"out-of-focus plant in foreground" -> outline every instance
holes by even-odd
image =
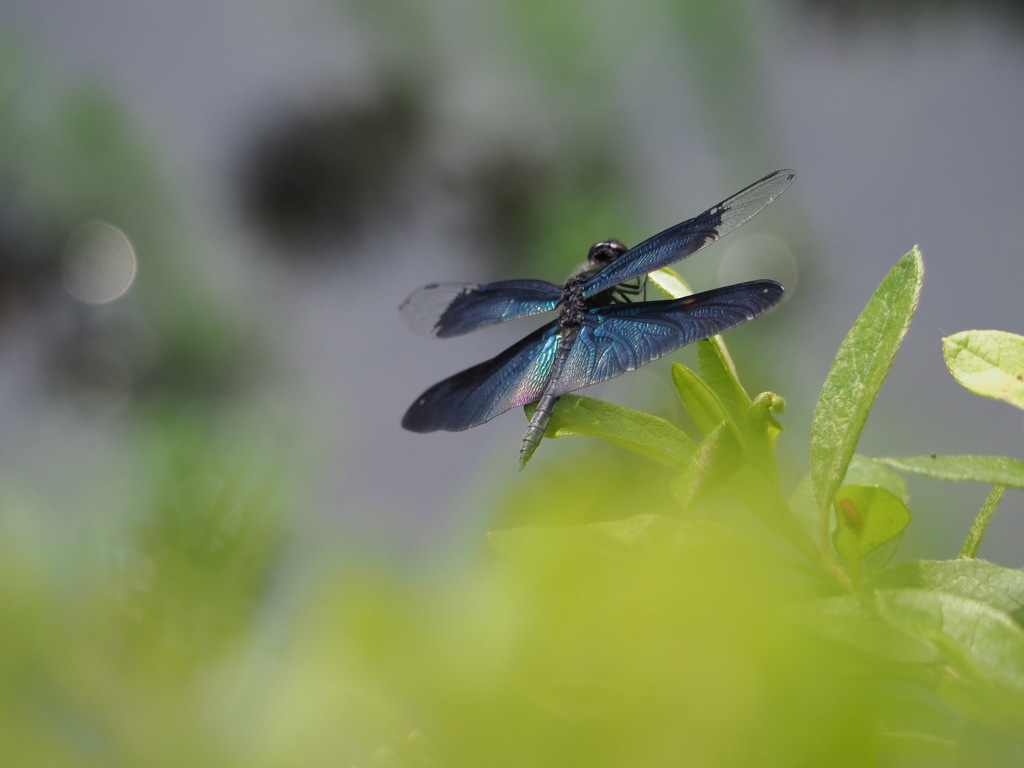
[[[783,399],[769,392],[751,398],[740,384],[733,361],[719,338],[699,343],[699,373],[676,364],[672,379],[693,423],[689,432],[662,418],[572,395],[561,399],[546,436],[599,436],[614,446],[611,460],[534,463],[529,494],[509,495],[537,524],[495,530],[477,561],[439,573],[366,564],[338,542],[300,560],[270,462],[254,467],[239,442],[225,444],[210,424],[183,425],[143,448],[150,465],[136,508],[63,531],[33,513],[28,499],[4,498],[0,550],[0,744],[15,765],[420,766],[713,766],[1014,765],[1024,744],[1024,575],[973,557],[1005,486],[1024,487],[1024,462],[1004,457],[865,458],[856,453],[858,438],[917,304],[924,269],[914,249],[887,276],[841,346],[814,416],[810,471],[791,493],[782,487],[774,463]],[[910,518],[907,485],[892,469],[994,485],[960,559],[888,563]],[[1013,400],[1017,337],[972,332],[945,340],[953,374],[975,391]]]

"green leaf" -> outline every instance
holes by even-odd
[[[1007,332],[990,330],[984,331],[975,330],[958,333],[942,339],[944,359],[951,373],[960,384],[975,394],[1007,402],[1024,410],[1024,337]]]
[[[702,340],[697,343],[698,360],[701,377],[723,402],[735,420],[739,421],[752,402],[739,381],[735,365],[721,335]],[[664,268],[648,274],[649,278],[659,289],[672,298],[680,298],[694,293],[688,284],[671,268]]]
[[[785,429],[773,415],[784,413],[786,405],[784,398],[771,392],[763,392],[757,396],[748,408],[739,422],[748,451],[756,464],[765,459],[771,462],[769,468],[775,475],[774,458],[774,446],[776,438]]]
[[[1007,614],[1020,623],[1024,620],[1024,571],[1006,568],[983,560],[968,559],[943,561],[924,560],[901,563],[878,573],[864,585],[865,590],[882,590],[900,588],[909,588],[939,591],[979,601]]]
[[[836,551],[849,562],[860,560],[884,544],[900,536],[910,522],[910,514],[903,502],[889,491],[875,486],[850,485],[841,487],[836,493],[835,504],[837,524],[833,539]]]
[[[939,479],[997,484],[1018,488],[1024,488],[1024,461],[1007,457],[995,456],[942,456],[932,455],[915,457],[884,457],[873,459],[877,462],[898,471]]]
[[[690,437],[666,420],[650,414],[584,396],[566,395],[559,399],[545,432],[545,437],[556,438],[575,436],[599,437],[626,449],[668,465],[678,467],[686,466],[695,450],[695,445]],[[527,418],[531,417],[536,404],[526,406]]]
[[[673,492],[682,505],[686,509],[730,478],[741,464],[742,448],[733,429],[726,423],[722,422],[709,432],[697,447],[683,473],[673,485]]]
[[[810,457],[812,475],[819,512],[824,518],[843,479],[876,396],[889,370],[918,303],[923,277],[923,262],[919,251],[915,246],[887,275],[841,345],[825,383],[813,416]]]
[[[944,703],[967,718],[962,727],[957,762],[953,765],[983,768],[1000,768],[1024,765],[1024,747],[1020,738],[1024,730],[1024,690],[1004,685],[980,684],[972,680],[948,678],[940,683],[936,692]]]
[[[680,298],[691,295],[694,292],[675,270],[666,267],[650,273],[648,277],[659,289],[671,298]]]
[[[909,501],[909,496],[906,482],[900,475],[885,467],[878,464],[871,458],[858,454],[853,457],[842,483],[849,485],[868,485],[882,487],[898,498],[905,504]]]
[[[927,664],[939,661],[941,656],[931,643],[895,627],[881,616],[874,601],[858,594],[818,599],[797,604],[793,610],[793,617],[802,624],[815,633],[888,660],[903,664]]]
[[[699,431],[706,436],[720,424],[729,420],[729,414],[724,404],[710,386],[693,371],[680,363],[673,363],[672,376],[674,384],[681,399]]]
[[[751,400],[739,381],[734,364],[723,342],[716,338],[700,340],[697,344],[697,352],[700,375],[725,406],[734,421],[739,421],[751,406]]]
[[[869,485],[884,488],[906,504],[909,498],[906,483],[901,476],[868,458],[859,454],[855,454],[848,467],[844,482],[850,485]],[[811,477],[808,473],[799,482],[789,497],[789,505],[807,532],[814,536],[818,534],[818,512]]]
[[[932,644],[948,661],[960,675],[982,682],[1024,691],[1024,629],[1003,612],[985,603],[949,593],[919,589],[877,590],[875,597],[881,613],[891,624]]]

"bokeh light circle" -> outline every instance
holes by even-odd
[[[87,303],[102,304],[111,302],[123,296],[131,286],[135,278],[137,265],[135,252],[130,240],[120,228],[106,222],[94,220],[81,225],[69,238],[61,254],[61,271],[65,288],[72,296]]]

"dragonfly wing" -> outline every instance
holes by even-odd
[[[557,322],[552,322],[536,331],[495,357],[459,373],[434,385],[420,396],[407,411],[401,425],[414,432],[429,432],[438,430],[461,431],[483,423],[512,408],[532,402],[540,398],[550,377],[553,361],[561,337]]]
[[[401,306],[400,311],[407,324],[416,332],[444,338],[460,335],[509,320],[555,309],[561,296],[561,288],[543,280],[511,280],[487,284],[449,283],[428,285],[409,296]]]
[[[701,214],[653,236],[628,251],[592,277],[583,290],[585,297],[592,297],[624,281],[639,277],[678,261],[695,253],[747,221],[776,199],[789,186],[796,174],[790,170],[780,170],[768,175]]]
[[[547,390],[551,395],[561,395],[634,369],[674,351],[684,345],[716,335],[751,319],[777,304],[783,296],[784,288],[772,280],[759,280],[724,287],[674,300],[600,306],[588,314],[560,374]]]

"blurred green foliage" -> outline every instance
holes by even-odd
[[[397,569],[356,554],[340,539],[300,542],[276,442],[248,440],[237,425],[194,419],[137,436],[143,464],[129,502],[88,519],[60,520],[34,513],[30,499],[7,496],[0,511],[0,744],[11,765],[424,766],[714,766],[1015,765],[1024,751],[1024,574],[979,560],[919,561],[887,567],[869,556],[907,524],[890,525],[892,505],[906,498],[903,482],[875,463],[851,456],[837,492],[837,515],[815,501],[811,474],[791,500],[777,495],[771,467],[781,398],[745,395],[721,341],[701,342],[702,378],[680,373],[675,383],[701,434],[675,436],[669,423],[597,402],[557,409],[547,436],[610,434],[610,451],[569,456],[531,477],[531,495],[507,500],[521,515],[516,526],[494,531],[479,558],[453,569]],[[893,273],[910,273],[901,290],[884,283],[854,328],[831,375],[878,389],[878,371],[849,364],[887,318],[871,319],[878,302],[916,304],[920,259],[913,251]],[[864,424],[825,413],[820,418],[836,426],[837,455]],[[818,510],[828,513],[826,532],[845,524],[847,539],[816,539]],[[872,535],[858,540],[850,505]]]
[[[5,494],[0,513],[0,611],[5,629],[0,642],[0,741],[6,759],[20,765],[144,765],[211,757],[209,734],[219,731],[220,708],[238,693],[237,684],[259,614],[266,609],[276,567],[287,538],[278,480],[255,463],[252,447],[217,438],[210,426],[182,416],[173,428],[138,428],[139,461],[130,466],[124,506],[93,510],[88,503],[57,518],[48,510],[34,510],[29,499]],[[232,737],[226,732],[215,735],[217,744]]]
[[[793,580],[785,561],[752,537],[720,524],[644,516],[623,526],[576,526],[542,534],[514,530],[493,538],[500,554],[446,579],[424,575],[405,581],[380,570],[348,566],[321,567],[316,583],[275,616],[271,586],[283,537],[278,509],[215,480],[219,461],[186,438],[156,474],[154,506],[135,519],[110,520],[110,536],[71,543],[18,508],[5,504],[0,606],[7,630],[0,645],[0,716],[5,754],[18,765],[319,765],[451,765],[676,764],[681,754],[693,765],[788,764],[794,754],[833,764],[857,765],[871,747],[859,737],[871,716],[860,682],[835,680],[827,647],[785,616],[784,607],[810,588]],[[185,454],[195,473],[191,483],[179,462]]]

